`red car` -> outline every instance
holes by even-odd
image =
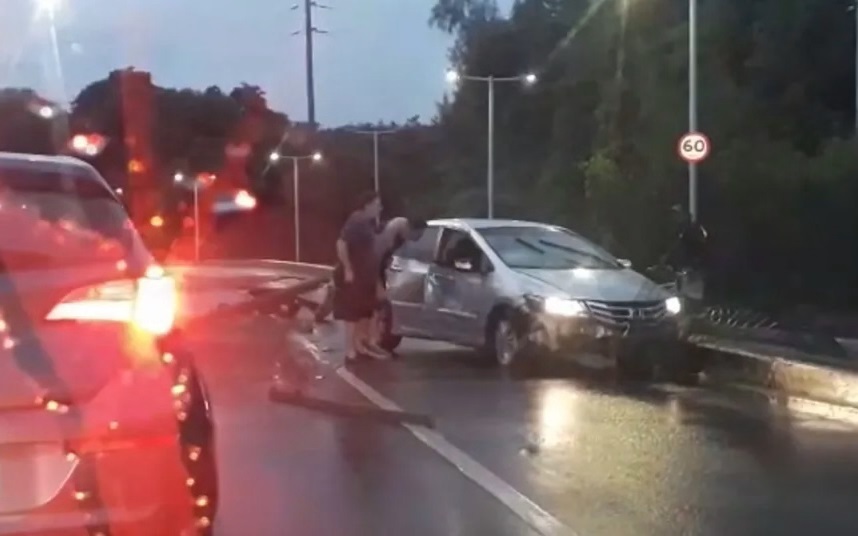
[[[77,535],[145,536],[209,534],[217,512],[218,490],[213,422],[206,388],[174,325],[178,300],[175,282],[154,262],[113,191],[92,167],[71,157],[50,157],[0,153],[0,353],[0,500],[0,535],[66,536]]]

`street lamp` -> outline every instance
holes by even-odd
[[[323,158],[322,153],[317,151],[309,154],[293,156],[294,155],[283,155],[276,150],[269,154],[269,161],[273,163],[279,162],[283,159],[288,159],[292,161],[293,171],[293,187],[294,209],[294,223],[295,261],[300,263],[300,212],[299,197],[300,193],[299,188],[300,181],[299,170],[299,161],[304,160],[308,160],[312,162],[320,162]]]
[[[495,82],[516,82],[534,86],[538,80],[536,73],[526,73],[522,75],[510,77],[480,76],[464,75],[455,70],[449,70],[446,74],[446,80],[450,83],[458,83],[462,80],[480,82],[486,82],[488,91],[488,103],[487,126],[488,135],[487,160],[487,217],[491,220],[494,216],[494,106]]]
[[[195,261],[199,262],[200,256],[200,221],[199,198],[199,188],[202,181],[199,177],[192,178],[193,197],[194,241]],[[173,178],[175,183],[181,185],[186,183],[186,176],[180,171],[174,174]],[[217,177],[214,175],[209,175],[209,180],[213,181]]]
[[[53,18],[57,11],[59,10],[63,3],[63,0],[35,0],[36,8],[36,12],[37,16],[46,15],[50,18]]]
[[[55,111],[53,107],[48,105],[43,105],[38,108],[38,115],[44,119],[52,119],[55,115]]]
[[[378,195],[380,192],[380,183],[379,160],[379,138],[381,135],[392,134],[398,131],[398,129],[376,130],[378,129],[368,130],[361,130],[353,129],[349,131],[361,135],[371,135],[373,140],[373,154],[374,176],[374,190]]]

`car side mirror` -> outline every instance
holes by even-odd
[[[623,268],[627,269],[631,269],[633,265],[632,264],[631,260],[625,259],[618,259],[618,262]]]
[[[467,259],[456,259],[453,264],[455,269],[459,271],[466,272],[473,272],[474,268],[471,260]]]

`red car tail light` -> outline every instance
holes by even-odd
[[[145,276],[136,280],[126,280],[114,281],[73,291],[60,301],[46,316],[47,320],[56,321],[65,320],[85,322],[102,321],[127,323],[137,329],[155,335],[165,335],[171,331],[175,321],[178,305],[178,293],[175,281],[158,266],[153,266],[147,269]]]

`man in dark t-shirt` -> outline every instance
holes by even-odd
[[[674,246],[666,257],[666,262],[679,272],[678,283],[680,287],[680,291],[686,299],[696,303],[703,301],[705,284],[705,272],[707,265],[707,248],[709,236],[705,228],[676,205],[672,210],[678,219],[679,227],[679,236]]]
[[[383,359],[388,357],[387,353],[373,343],[370,336],[370,320],[374,313],[378,283],[378,273],[377,260],[374,253],[375,231],[375,223],[381,212],[381,201],[375,192],[368,192],[360,196],[356,209],[349,217],[344,225],[337,243],[337,256],[339,261],[334,274],[335,291],[334,300],[334,317],[346,324],[346,360],[353,360],[360,356]]]

